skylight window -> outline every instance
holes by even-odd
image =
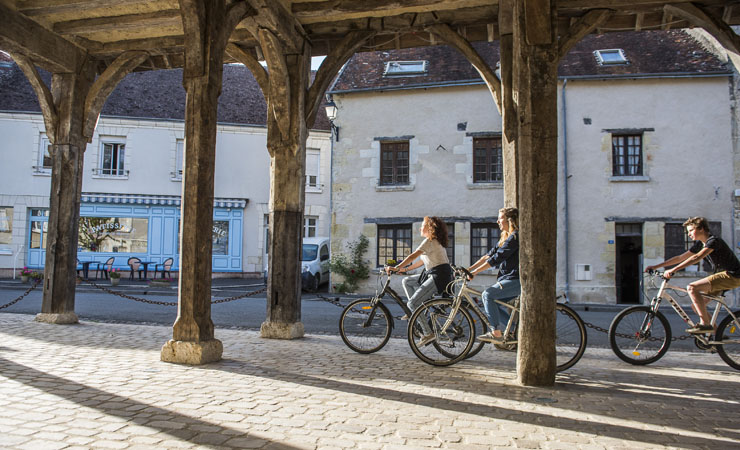
[[[385,66],[384,76],[398,76],[421,75],[426,74],[427,70],[427,61],[423,60],[419,61],[388,61]]]
[[[606,49],[602,50],[597,50],[593,52],[599,65],[621,65],[628,64],[627,60],[622,49]]]

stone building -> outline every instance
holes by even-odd
[[[179,230],[183,167],[185,94],[181,69],[131,73],[120,84],[107,101],[97,125],[93,139],[86,148],[81,203],[79,259],[101,261],[115,256],[115,267],[127,269],[126,262],[131,255],[157,264],[172,256],[175,270],[179,267]],[[222,276],[261,276],[266,267],[267,220],[270,183],[270,160],[266,145],[266,108],[264,98],[251,73],[242,65],[226,65],[224,69],[224,83],[218,111],[213,238],[213,272]],[[0,273],[7,277],[15,266],[40,269],[44,266],[51,172],[48,140],[38,102],[25,76],[9,57],[4,56],[0,70],[0,152],[4,155],[0,168]],[[322,112],[310,133],[307,144],[305,236],[329,236],[329,184],[330,140],[326,116]]]
[[[586,36],[561,61],[558,73],[558,289],[566,291],[572,302],[601,303],[640,303],[640,268],[686,249],[687,243],[681,224],[688,216],[705,215],[725,240],[735,246],[733,206],[735,185],[735,166],[732,82],[732,70],[691,36],[683,31],[647,31]],[[496,213],[503,205],[502,122],[487,87],[470,64],[456,51],[443,45],[421,48],[356,54],[343,69],[328,92],[339,109],[334,124],[339,127],[341,139],[335,144],[333,158],[332,252],[346,251],[346,244],[362,233],[371,239],[366,257],[373,268],[383,265],[387,259],[399,260],[420,244],[419,226],[424,215],[442,216],[450,226],[449,257],[455,264],[469,266],[497,240]],[[494,68],[499,58],[496,42],[473,45]],[[365,293],[375,289],[374,278],[361,285]],[[705,268],[686,272],[686,282]]]

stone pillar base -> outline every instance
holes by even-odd
[[[267,321],[262,323],[260,331],[261,331],[261,337],[271,339],[296,339],[304,337],[304,327],[301,322],[291,323],[284,323]]]
[[[73,312],[68,312],[64,313],[40,313],[35,316],[35,321],[40,322],[54,324],[75,324],[79,323],[78,316]]]
[[[161,348],[161,361],[175,363],[194,365],[200,365],[221,360],[223,350],[223,346],[222,342],[216,339],[199,342],[170,340]]]

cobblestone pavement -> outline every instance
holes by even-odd
[[[359,355],[346,348],[338,336],[311,336],[295,341],[265,340],[253,331],[216,329],[216,337],[224,343],[224,360],[197,368],[160,362],[160,348],[171,336],[171,327],[83,322],[77,325],[52,325],[34,322],[32,315],[0,314],[0,448],[24,449],[245,448],[305,449],[360,448],[463,448],[596,449],[675,448],[740,449],[740,373],[726,366],[717,355],[671,352],[655,365],[637,368],[621,362],[606,349],[589,349],[577,366],[558,376],[555,388],[523,388],[516,383],[514,354],[487,348],[472,360],[446,368],[430,367],[415,357],[404,340],[391,340],[387,347],[374,355]]]

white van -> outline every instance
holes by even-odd
[[[323,237],[312,237],[308,238],[303,238],[301,265],[302,273],[302,289],[310,291],[314,291],[318,290],[319,286],[329,282],[329,276],[330,242],[329,238]]]

